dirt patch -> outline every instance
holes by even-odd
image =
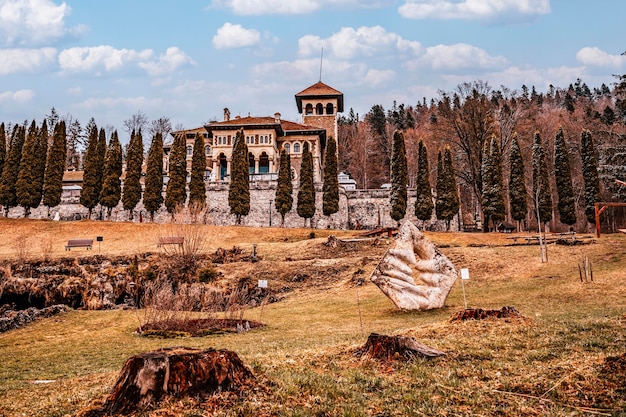
[[[201,318],[203,319],[170,320],[151,323],[137,329],[137,332],[145,336],[150,337],[167,338],[183,336],[201,337],[214,334],[233,333],[239,333],[249,331],[253,329],[262,327],[265,325],[255,321],[235,319]]]
[[[477,309],[465,309],[454,314],[450,320],[452,322],[471,320],[481,320],[493,318],[498,319],[520,319],[524,320],[526,319],[514,306],[506,306],[499,310],[494,310],[475,308]]]

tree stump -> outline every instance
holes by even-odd
[[[520,312],[513,306],[506,306],[499,310],[487,310],[478,308],[474,309],[466,309],[455,313],[451,319],[451,321],[480,320],[491,318],[513,318],[524,319]]]
[[[255,377],[234,351],[208,349],[203,351],[182,347],[157,350],[132,357],[126,361],[114,387],[102,406],[83,415],[92,417],[106,415],[123,414],[143,410],[154,405],[160,400],[168,396],[176,397],[212,394],[217,391],[234,391],[241,390],[250,384]]]
[[[429,358],[433,358],[447,354],[446,353],[422,344],[412,337],[379,335],[381,334],[371,333],[367,341],[364,346],[358,349],[356,353],[358,357],[375,359],[385,361],[389,361],[400,358],[409,360],[416,357]]]

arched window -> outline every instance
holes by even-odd
[[[311,103],[308,103],[305,107],[305,114],[309,115],[312,114],[313,114],[313,107]]]
[[[187,145],[186,149],[188,157],[189,155],[190,157],[193,153],[193,146],[191,145]]]
[[[210,145],[205,145],[205,155],[208,156],[211,154],[211,149]]]
[[[219,167],[220,165],[219,172],[219,180],[224,180],[224,179],[227,175],[228,164],[226,156],[222,153],[218,156],[219,162]]]
[[[268,153],[263,152],[262,153],[259,158],[259,173],[268,173],[269,171],[269,158],[267,154]]]
[[[289,143],[285,143],[284,146],[284,148],[289,155],[290,152],[290,145]]]
[[[327,115],[331,115],[334,114],[334,107],[332,103],[328,103],[326,106],[326,113]]]
[[[294,153],[300,153],[300,143],[294,143],[293,148]]]
[[[255,172],[255,159],[253,153],[249,152],[248,156],[249,164],[249,174],[254,174]]]
[[[319,102],[316,106],[316,114],[318,115],[322,115],[323,113],[323,105],[320,103]]]

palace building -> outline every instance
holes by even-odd
[[[303,147],[306,142],[313,156],[314,168],[314,182],[321,182],[326,142],[329,137],[337,138],[337,114],[343,112],[343,94],[320,81],[294,95],[301,118],[301,123],[283,120],[280,113],[265,117],[239,116],[231,117],[229,109],[225,108],[223,120],[209,123],[199,128],[172,132],[172,136],[185,135],[187,155],[188,171],[190,171],[195,137],[197,133],[204,137],[204,151],[207,163],[204,176],[211,181],[229,181],[233,144],[238,131],[243,129],[246,143],[248,147],[249,169],[252,180],[277,180],[281,148],[285,148],[291,157],[292,175],[295,180],[298,176]],[[166,156],[165,171],[168,171],[167,156],[172,145],[165,145]]]

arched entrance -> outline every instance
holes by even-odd
[[[259,159],[259,173],[268,173],[270,168],[269,159],[269,157],[266,152],[262,152]]]
[[[219,162],[219,180],[224,180],[224,179],[228,174],[228,164],[227,159],[224,153],[220,153],[219,158],[218,156]]]

